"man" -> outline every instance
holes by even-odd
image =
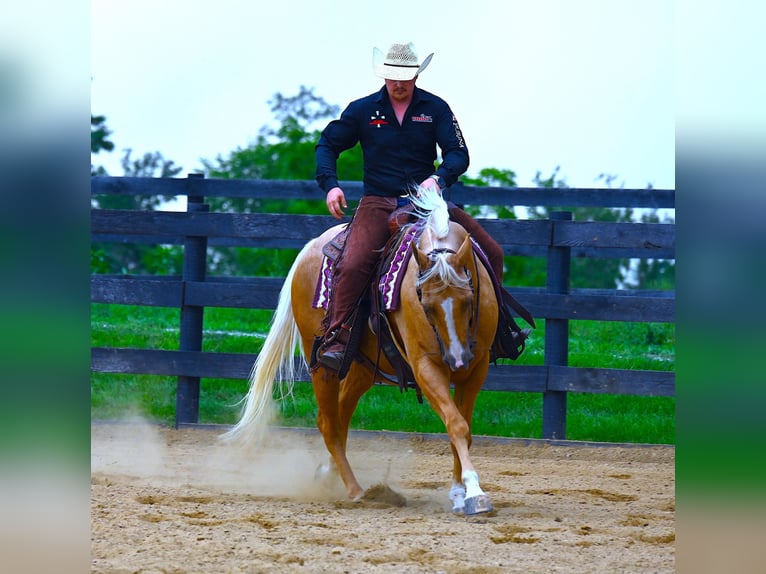
[[[317,166],[316,177],[318,184],[326,193],[326,204],[331,215],[341,219],[347,206],[345,195],[338,183],[336,165],[339,154],[360,142],[364,159],[364,192],[352,220],[343,253],[335,264],[333,289],[325,321],[325,334],[317,353],[319,363],[335,372],[339,369],[349,337],[348,320],[368,286],[381,252],[390,235],[388,217],[397,207],[405,203],[408,191],[418,185],[439,190],[454,184],[469,166],[468,150],[456,118],[445,100],[415,86],[419,75],[430,64],[433,53],[419,63],[414,44],[393,43],[385,56],[376,47],[373,52],[373,68],[376,75],[384,79],[386,85],[379,91],[350,103],[338,119],[329,123],[322,133],[315,150]],[[485,252],[498,279],[503,280],[503,250],[464,210],[451,206],[450,216],[468,231]],[[442,161],[436,171],[437,145],[441,151]]]

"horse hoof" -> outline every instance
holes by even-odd
[[[452,499],[453,504],[452,511],[455,514],[464,514],[465,506],[465,500],[463,496],[457,496]]]
[[[493,507],[488,496],[484,494],[468,498],[466,497],[463,512],[466,515],[472,515],[490,512],[493,511]]]

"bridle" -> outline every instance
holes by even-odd
[[[478,326],[478,316],[481,299],[480,281],[477,272],[476,283],[475,287],[473,276],[468,268],[464,267],[464,271],[468,279],[468,285],[473,297],[473,303],[471,323],[471,331],[469,342],[475,343]],[[427,253],[426,257],[432,261],[436,260],[436,256],[444,254],[452,254],[456,256],[457,252],[449,248],[435,248]],[[416,281],[416,291],[418,299],[422,307],[422,294],[420,282],[421,279],[427,271],[418,266],[418,281]],[[441,349],[444,350],[444,344],[435,327],[429,318],[430,323],[439,343]],[[474,269],[478,271],[478,263],[475,251],[472,248],[471,253],[473,259]]]

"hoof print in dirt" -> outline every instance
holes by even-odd
[[[407,505],[404,496],[394,491],[388,486],[384,484],[378,484],[371,487],[365,491],[361,498],[361,501],[381,503],[390,506],[402,507]]]

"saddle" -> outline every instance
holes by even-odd
[[[385,311],[397,308],[399,299],[399,285],[404,274],[404,266],[410,257],[412,241],[417,239],[422,228],[412,214],[412,206],[404,206],[394,211],[389,217],[389,228],[392,234],[383,251],[383,256],[377,266],[369,287],[346,322],[350,327],[346,352],[338,372],[339,378],[344,378],[353,360],[368,363],[374,373],[392,384],[397,384],[402,392],[412,388],[416,390],[418,401],[423,402],[421,390],[415,382],[411,368],[396,346]],[[326,308],[329,301],[332,278],[332,264],[342,253],[349,230],[348,225],[322,247],[324,258],[312,305],[316,308]],[[378,339],[378,354],[374,363],[367,357],[358,353],[363,333],[368,324]],[[315,337],[309,361],[311,370],[318,366],[317,355],[323,337]],[[385,355],[395,372],[394,378],[379,370],[380,353]]]

